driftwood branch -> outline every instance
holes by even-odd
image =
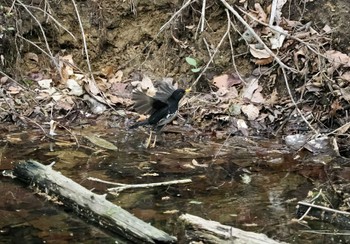
[[[246,231],[226,225],[223,225],[218,222],[214,221],[206,220],[197,216],[192,215],[188,214],[184,214],[179,217],[185,223],[186,227],[189,226],[192,228],[186,228],[188,237],[191,238],[188,242],[193,241],[201,241],[205,243],[215,243],[226,244],[239,243],[262,244],[275,244],[282,243],[269,238],[264,234],[257,233]],[[193,231],[188,231],[191,229]]]
[[[88,220],[97,224],[104,228],[125,238],[134,243],[172,243],[176,242],[176,238],[144,222],[118,206],[105,199],[105,195],[99,195],[94,193],[64,176],[60,173],[52,169],[52,165],[46,166],[34,161],[29,161],[21,162],[16,165],[13,174],[20,180],[28,183],[32,186],[38,187],[40,190],[57,199],[67,207],[73,209],[78,215],[82,216]]]

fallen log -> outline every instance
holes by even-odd
[[[32,160],[20,162],[14,167],[13,175],[20,180],[29,184],[33,187],[38,188],[45,193],[61,202],[65,206],[73,210],[79,215],[92,222],[97,224],[102,227],[125,238],[134,243],[173,243],[177,241],[176,237],[171,236],[164,232],[144,222],[120,207],[105,199],[105,195],[99,195],[94,193],[64,176],[60,173],[52,169],[52,166],[46,166]]]
[[[194,241],[206,243],[234,244],[236,243],[239,244],[247,243],[252,244],[280,244],[284,242],[279,242],[269,238],[264,234],[251,232],[242,230],[228,225],[223,225],[218,222],[214,221],[206,220],[200,217],[189,214],[184,214],[179,217],[185,223],[186,229],[187,243]]]

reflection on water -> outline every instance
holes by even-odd
[[[82,185],[99,193],[105,193],[108,185],[87,180],[87,176],[115,182],[131,184],[159,182],[180,179],[192,179],[192,183],[142,189],[128,190],[116,196],[108,196],[110,200],[131,212],[141,219],[173,235],[182,231],[177,218],[181,213],[188,213],[246,230],[264,233],[276,240],[299,243],[321,243],[337,239],[347,240],[342,237],[334,237],[302,232],[311,228],[320,229],[328,229],[332,227],[312,221],[306,226],[292,222],[297,201],[304,199],[312,185],[307,179],[293,171],[297,163],[278,141],[249,140],[237,137],[230,139],[222,148],[222,142],[212,142],[208,139],[200,138],[195,140],[182,138],[179,134],[166,134],[156,148],[147,150],[142,147],[142,142],[147,138],[146,134],[139,132],[126,132],[88,127],[74,131],[74,135],[63,131],[53,140],[43,138],[40,131],[26,131],[4,136],[2,140],[2,157],[0,169],[11,169],[14,161],[32,159],[47,164],[56,161],[54,168]],[[55,243],[75,242],[84,243],[114,243],[116,237],[80,219],[73,213],[35,194],[20,183],[9,178],[1,177],[0,222],[0,237],[3,243],[40,243],[44,242]],[[117,146],[117,151],[103,149],[99,145],[95,145],[84,137],[89,134],[97,135]]]

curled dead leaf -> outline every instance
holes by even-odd
[[[251,44],[249,45],[250,49],[250,53],[251,53],[253,57],[260,59],[270,58],[272,56],[264,49],[262,49],[258,48],[256,44]]]
[[[241,109],[244,114],[248,117],[248,120],[254,120],[258,118],[259,114],[259,108],[256,106],[252,104],[247,104],[249,105],[243,105]]]

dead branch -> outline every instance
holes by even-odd
[[[188,242],[188,244],[191,240],[196,241],[200,240],[204,243],[221,243],[225,244],[234,243],[267,244],[273,244],[282,243],[269,238],[264,234],[245,231],[228,225],[223,225],[218,222],[214,221],[206,220],[197,216],[192,215],[188,214],[184,214],[180,216],[180,220],[182,220],[188,228],[187,235],[190,239]]]
[[[133,243],[172,243],[176,242],[176,238],[144,222],[106,199],[104,195],[99,195],[94,193],[52,169],[52,165],[46,166],[31,160],[23,162],[19,162],[15,167],[13,174],[20,180],[30,184],[30,186],[37,188],[44,192],[51,198],[57,199],[67,207],[73,210],[79,215],[97,224],[102,227],[127,239]]]

